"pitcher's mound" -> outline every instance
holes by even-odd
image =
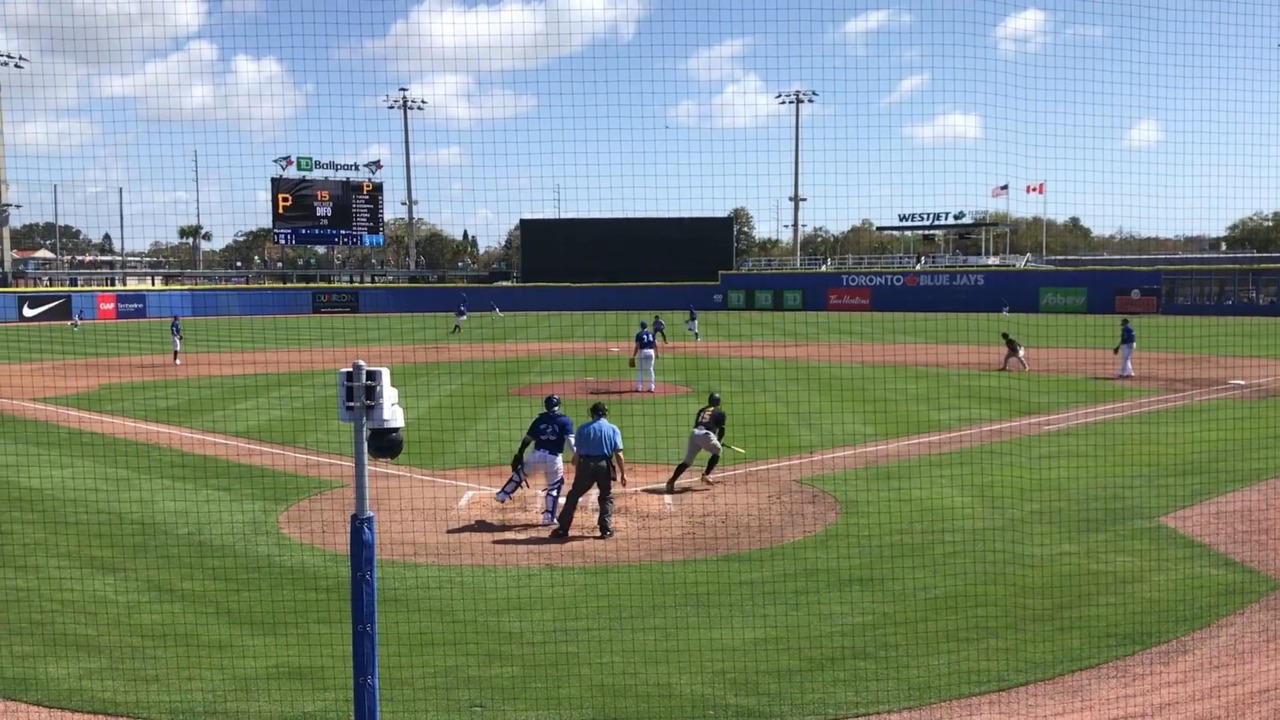
[[[684,386],[658,382],[653,393],[636,393],[634,382],[629,380],[585,378],[517,387],[510,390],[511,394],[516,395],[542,398],[551,395],[567,398],[581,399],[607,397],[661,395],[677,395],[691,392],[690,388]]]

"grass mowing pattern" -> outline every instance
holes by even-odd
[[[538,314],[514,314],[498,319],[479,313],[470,320],[463,335],[449,336],[450,320],[443,314],[293,316],[184,319],[185,352],[240,351],[261,349],[487,342],[599,341],[611,337],[626,348],[643,313],[576,313],[557,321]],[[999,350],[999,333],[1006,330],[1030,347],[1109,348],[1115,345],[1118,329],[1116,316],[1032,314],[1003,317],[999,314],[913,313],[777,313],[744,311],[700,314],[700,333],[706,341],[744,341],[908,343],[987,345]],[[77,333],[62,325],[0,325],[0,362],[26,362],[80,358],[152,355],[165,356],[169,350],[168,320],[128,322],[87,322]],[[1134,320],[1142,353],[1148,350],[1280,358],[1280,346],[1273,341],[1275,320],[1267,318],[1144,316]],[[684,342],[688,336],[674,315],[667,334],[676,342]]]
[[[674,356],[662,361],[660,379],[694,388],[692,396],[608,398],[612,419],[625,430],[629,458],[641,462],[668,463],[683,451],[688,422],[710,390],[721,392],[731,417],[734,442],[753,451],[750,458],[728,453],[723,465],[909,435],[1138,396],[1146,392],[1130,386],[1040,374],[987,374],[924,368],[897,368],[760,360]],[[407,413],[406,450],[397,463],[432,469],[504,464],[533,416],[542,409],[540,399],[510,395],[509,389],[563,377],[623,377],[616,359],[560,356],[486,362],[440,363],[395,367],[392,374]],[[350,454],[350,438],[334,413],[333,371],[211,378],[111,385],[92,392],[58,398],[56,402],[73,407],[333,453]],[[566,400],[565,413],[582,423],[591,400]],[[946,401],[951,397],[968,398],[965,404]]]
[[[1223,401],[1091,426],[817,479],[846,509],[829,531],[786,546],[713,560],[674,564],[541,570],[381,565],[379,583],[383,693],[387,716],[475,717],[480,711],[518,719],[700,717],[709,709],[737,718],[813,717],[860,713],[1019,684],[1111,659],[1193,630],[1260,597],[1277,584],[1159,525],[1155,518],[1176,508],[1261,480],[1275,467],[1270,427],[1243,419],[1239,402]],[[294,543],[275,531],[275,513],[327,484],[54,427],[41,427],[0,416],[0,519],[9,548],[32,548],[4,578],[9,659],[0,669],[0,695],[158,717],[346,717],[348,687],[345,559]],[[564,706],[559,682],[525,683],[528,674],[553,675],[589,667],[607,697],[585,694]],[[597,597],[604,624],[569,611],[583,597]],[[1116,457],[1143,474],[1116,481]],[[1274,414],[1280,402],[1250,404],[1250,413]],[[1166,446],[1150,444],[1156,427]]]

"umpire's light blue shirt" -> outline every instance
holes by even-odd
[[[619,429],[604,418],[592,420],[584,423],[578,428],[575,434],[576,442],[576,451],[580,457],[602,457],[611,458],[614,453],[623,449],[622,437]]]

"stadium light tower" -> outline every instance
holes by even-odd
[[[3,273],[3,287],[12,286],[12,259],[9,209],[19,207],[10,204],[8,200],[8,187],[4,138],[2,90],[0,90],[0,269]],[[30,61],[22,55],[0,50],[0,68],[18,70],[26,69]]]
[[[800,122],[802,105],[814,103],[818,94],[810,90],[792,90],[778,93],[775,98],[780,105],[795,105],[793,194],[789,199],[793,205],[793,220],[791,225],[793,240],[793,249],[798,265],[800,254],[800,203],[808,199],[800,195]]]
[[[413,196],[409,126],[409,110],[423,111],[428,104],[426,100],[410,96],[408,87],[399,87],[398,96],[386,95],[384,101],[388,109],[400,110],[402,115],[404,154],[404,162],[406,177],[406,199],[402,202],[407,208],[407,217],[408,223],[407,234],[409,250],[409,269],[417,270],[416,233],[414,215],[414,208],[416,201]]]

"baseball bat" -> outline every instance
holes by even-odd
[[[722,445],[728,449],[735,452],[741,453],[745,453],[745,450],[733,445],[727,444]]]

